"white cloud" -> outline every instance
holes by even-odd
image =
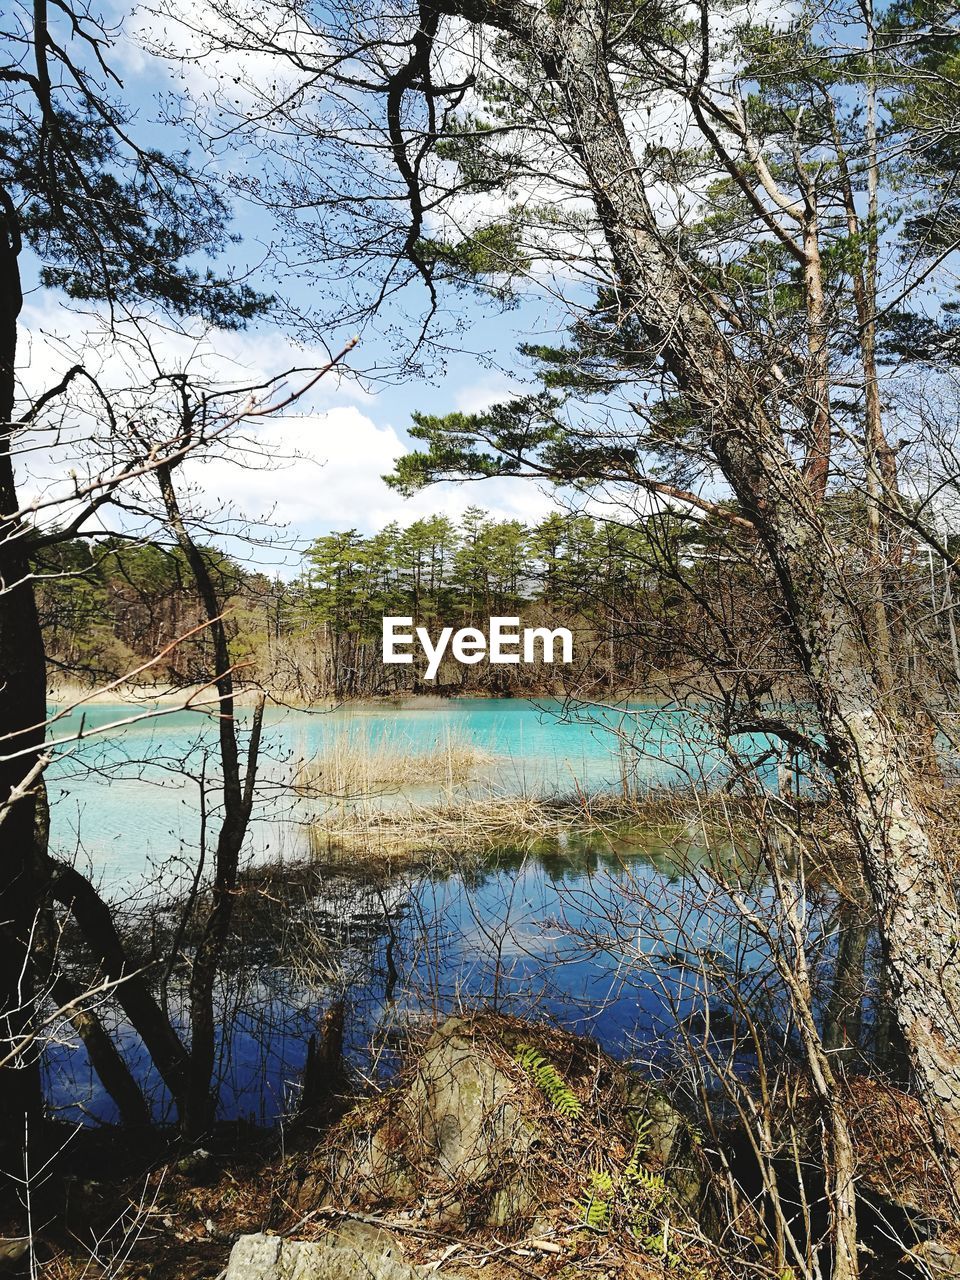
[[[292,7],[237,0],[199,4],[192,0],[160,0],[136,7],[126,25],[127,55],[133,63],[146,52],[159,67],[166,60],[176,71],[181,88],[190,93],[197,107],[213,94],[238,111],[263,110],[275,102],[284,102],[298,87],[310,81],[310,73],[294,66],[293,54],[309,64],[321,65],[329,52],[327,40]],[[271,51],[275,48],[290,52],[291,58]]]
[[[273,565],[284,560],[288,572],[296,569],[300,558],[282,547],[329,531],[356,528],[366,535],[395,520],[402,525],[438,512],[458,520],[469,505],[481,506],[497,519],[539,520],[555,503],[534,483],[508,478],[476,484],[441,483],[405,499],[381,479],[412,446],[395,426],[374,420],[370,412],[387,409],[384,395],[374,397],[351,380],[333,375],[324,379],[309,397],[309,412],[262,419],[216,447],[216,454],[186,462],[181,474],[195,512],[209,512],[233,554]],[[50,386],[78,359],[121,406],[132,397],[139,404],[156,371],[187,370],[211,382],[246,385],[282,372],[294,364],[305,369],[323,363],[323,353],[303,351],[281,336],[247,333],[179,333],[158,325],[150,328],[148,344],[137,329],[110,337],[97,316],[72,312],[51,299],[27,309],[18,370],[24,404]],[[56,414],[46,428],[21,438],[18,462],[22,501],[54,501],[59,505],[43,507],[43,521],[64,520],[74,508],[74,478],[97,474],[105,465],[111,446],[109,429],[95,409],[78,405],[63,421]],[[459,387],[454,401],[462,411],[478,411],[517,392],[507,378],[494,377]],[[248,552],[228,531],[260,520],[286,527],[278,545],[262,554]],[[105,511],[92,527],[127,527],[131,516]],[[140,487],[148,507],[157,506],[149,484]]]
[[[266,422],[249,437],[255,447],[245,451],[239,444],[221,457],[194,465],[192,478],[211,500],[227,501],[249,515],[268,515],[301,531],[313,533],[325,526],[348,527],[367,523],[367,514],[386,489],[379,475],[390,470],[405,448],[392,427],[379,427],[354,405],[339,405],[315,415],[279,418]]]
[[[409,449],[392,426],[379,426],[354,405],[342,405],[310,417],[282,418],[265,423],[253,437],[256,455],[237,449],[230,455],[194,467],[192,478],[210,502],[225,501],[251,516],[271,514],[301,535],[313,537],[329,530],[355,528],[368,534],[393,521],[404,525],[424,516],[442,512],[456,520],[470,504],[481,505],[497,518],[539,519],[553,507],[550,498],[528,481],[503,479],[476,485],[438,484],[407,499],[388,487],[382,478]],[[261,465],[265,455],[276,463],[270,470]],[[255,469],[242,465],[254,461]]]
[[[476,414],[481,413],[498,403],[523,394],[523,390],[519,385],[504,378],[500,378],[459,387],[454,396],[455,408],[464,414]]]
[[[73,364],[80,363],[107,388],[142,386],[158,372],[186,372],[198,378],[228,386],[252,385],[295,368],[308,371],[298,377],[305,382],[312,371],[328,363],[327,351],[303,346],[275,330],[257,328],[240,331],[217,330],[186,322],[178,329],[157,320],[144,319],[135,324],[116,319],[111,324],[95,310],[83,312],[64,305],[58,294],[49,292],[42,302],[26,305],[21,316],[22,331],[18,347],[18,378],[24,399],[33,399],[54,383]],[[310,406],[344,402],[369,403],[373,397],[350,376],[347,364],[328,373],[310,392]],[[291,387],[297,386],[297,375],[290,378]]]

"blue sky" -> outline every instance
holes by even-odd
[[[196,468],[192,477],[214,504],[226,498],[247,516],[270,516],[289,525],[291,534],[307,539],[332,529],[355,527],[369,532],[394,518],[404,523],[439,509],[455,516],[471,503],[487,507],[494,515],[536,519],[552,507],[551,497],[529,482],[504,480],[459,486],[444,483],[408,500],[388,489],[379,478],[412,443],[407,431],[413,412],[478,411],[522,388],[523,371],[515,354],[518,342],[556,331],[556,323],[535,298],[505,312],[468,294],[443,297],[440,304],[462,324],[429,359],[430,376],[416,379],[328,378],[300,409],[258,427],[265,449],[276,458],[297,458],[273,471],[241,469],[221,460]],[[80,349],[109,382],[112,357],[96,334],[96,323],[48,291],[27,289],[20,354],[22,383],[29,394],[42,390]],[[138,47],[136,14],[116,52],[124,82],[121,97],[136,114],[139,139],[174,151],[188,143],[186,135],[160,124],[160,96],[180,87],[167,66]],[[320,348],[296,350],[275,323],[266,320],[242,334],[208,334],[208,361],[229,379],[273,373],[292,364],[321,364],[325,358]],[[262,259],[276,231],[268,212],[248,204],[237,204],[234,227],[243,239],[225,258],[239,268]],[[356,369],[382,371],[395,364],[389,330],[403,319],[391,305],[366,325],[350,362]],[[317,286],[310,280],[284,277],[278,289],[295,307],[312,304]],[[268,259],[253,283],[269,293],[278,288]],[[52,460],[35,485],[56,478],[59,463]],[[411,293],[406,302],[410,312],[426,300]],[[169,343],[176,359],[184,344]],[[29,261],[24,267],[27,286],[32,273]],[[273,563],[277,557],[272,553],[257,557]],[[285,556],[287,572],[297,559]]]

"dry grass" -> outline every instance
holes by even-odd
[[[556,836],[562,826],[569,831],[576,820],[560,803],[520,796],[463,797],[453,802],[421,805],[411,801],[397,808],[365,806],[340,814],[328,814],[313,827],[316,837],[332,848],[393,856],[441,851],[448,854],[494,848],[505,845],[525,847]]]
[[[408,796],[388,805],[371,801],[330,808],[312,823],[314,849],[327,853],[340,851],[370,859],[415,858],[424,855],[441,858],[484,853],[499,849],[525,850],[553,842],[562,847],[571,837],[622,838],[626,831],[640,827],[671,836],[700,831],[711,820],[700,810],[684,805],[680,795],[627,797],[611,792],[592,793],[576,792],[566,797],[494,792],[489,789],[477,794],[448,793],[423,804]]]
[[[469,781],[495,763],[495,758],[469,739],[450,731],[425,748],[412,748],[406,740],[387,737],[371,740],[362,726],[347,726],[337,731],[324,752],[302,766],[295,780],[296,789],[306,796],[354,799],[417,786],[444,786],[451,788]]]
[[[502,1280],[509,1276],[650,1280],[670,1273],[687,1280],[755,1278],[754,1267],[726,1268],[686,1206],[666,1187],[646,1223],[620,1192],[611,1191],[609,1217],[598,1229],[583,1224],[594,1171],[603,1170],[619,1188],[621,1171],[642,1145],[635,1126],[642,1113],[640,1090],[631,1090],[628,1073],[591,1041],[547,1025],[482,1013],[457,1016],[451,1055],[441,1050],[422,1076],[425,1049],[438,1046],[431,1027],[412,1035],[404,1066],[386,1091],[362,1100],[322,1135],[316,1146],[292,1159],[288,1200],[310,1220],[304,1235],[317,1237],[343,1217],[355,1216],[394,1233],[395,1249],[409,1261],[430,1267],[455,1252],[457,1275]],[[520,1046],[533,1046],[555,1070],[579,1105],[578,1115],[563,1114],[516,1060]],[[464,1098],[469,1112],[457,1142],[447,1153],[437,1140],[437,1129]],[[454,1071],[464,1044],[473,1040],[479,1075],[470,1067],[458,1084]],[[671,1259],[658,1256],[654,1236],[665,1218],[670,1224]],[[653,1177],[667,1173],[663,1160],[653,1148],[645,1158]],[[511,1132],[535,1134],[531,1142],[512,1143]],[[502,1212],[506,1216],[494,1227],[488,1215]]]
[[[116,683],[106,681],[85,684],[65,679],[53,678],[47,690],[47,703],[58,710],[78,706],[128,704],[137,707],[143,704],[167,707],[180,706],[211,710],[217,700],[216,690],[209,685],[192,684],[180,686],[165,680],[158,680],[152,683],[141,683],[133,680]],[[235,699],[242,706],[254,706],[261,692],[259,686],[247,685],[236,689]],[[334,704],[310,704],[314,707],[325,705],[334,706]]]

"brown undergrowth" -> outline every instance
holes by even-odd
[[[576,1275],[606,1280],[752,1278],[772,1275],[750,1211],[736,1219],[710,1180],[710,1165],[692,1126],[680,1133],[656,1090],[580,1036],[504,1017],[477,1015],[412,1039],[408,1063],[385,1090],[341,1107],[333,1122],[301,1115],[279,1135],[225,1125],[214,1137],[208,1157],[166,1148],[158,1136],[139,1142],[109,1131],[81,1133],[68,1161],[63,1206],[50,1214],[38,1240],[39,1275],[49,1280],[207,1280],[221,1275],[237,1236],[261,1231],[314,1241],[349,1224],[381,1234],[396,1256],[471,1280],[572,1280]],[[842,1085],[857,1150],[858,1177],[865,1191],[894,1196],[924,1218],[949,1214],[930,1155],[920,1106],[900,1091],[865,1077],[850,1076]],[[482,1147],[459,1150],[446,1127],[451,1105],[464,1117],[475,1080],[494,1102],[475,1131],[461,1123],[458,1137],[482,1134]],[[456,1067],[461,1051],[472,1067],[451,1094],[435,1069],[439,1050]]]
[[[643,1115],[642,1097],[624,1094],[625,1074],[590,1042],[558,1031],[507,1019],[478,1017],[462,1024],[478,1056],[496,1076],[503,1100],[530,1140],[513,1160],[499,1158],[491,1172],[500,1188],[512,1177],[524,1177],[524,1206],[495,1224],[488,1219],[496,1188],[468,1168],[442,1188],[430,1171],[430,1140],[424,1132],[420,1183],[406,1195],[378,1195],[348,1174],[331,1184],[327,1172],[343,1157],[361,1150],[367,1137],[401,1106],[429,1044],[426,1040],[390,1088],[354,1105],[327,1129],[302,1116],[283,1136],[283,1152],[261,1134],[247,1133],[232,1147],[224,1129],[219,1152],[203,1160],[158,1156],[149,1170],[111,1181],[88,1178],[81,1184],[84,1206],[46,1236],[41,1274],[51,1280],[148,1280],[212,1280],[223,1271],[231,1242],[241,1234],[262,1231],[313,1241],[348,1221],[385,1232],[395,1255],[460,1276],[499,1280],[521,1276],[570,1280],[574,1275],[643,1280],[668,1274],[699,1280],[731,1274],[690,1213],[671,1193],[654,1190],[644,1210],[639,1196],[628,1197],[623,1173],[642,1145],[637,1126]],[[576,1099],[577,1109],[565,1112],[519,1056],[524,1046],[542,1056]],[[651,1147],[642,1160],[652,1187],[659,1188],[665,1169],[659,1153]],[[589,1211],[600,1199],[610,1203],[607,1214]],[[615,1192],[604,1193],[604,1175]]]
[[[649,1088],[583,1037],[499,1015],[451,1019],[422,1041],[392,1088],[355,1106],[292,1164],[291,1195],[319,1234],[345,1213],[401,1233],[410,1260],[430,1263],[445,1255],[456,1275],[571,1277],[575,1275],[708,1277],[732,1274],[730,1255],[707,1239],[697,1213],[711,1193],[692,1129],[683,1138],[652,1127]]]
[[[372,861],[416,859],[428,854],[440,858],[505,849],[524,850],[553,842],[559,845],[587,837],[617,841],[632,830],[655,835],[661,844],[675,840],[685,848],[692,842],[709,846],[737,834],[746,850],[750,842],[745,807],[727,796],[704,796],[689,788],[666,788],[625,795],[615,791],[586,792],[576,789],[564,795],[485,791],[442,794],[427,802],[404,796],[389,804],[363,803],[348,807],[332,807],[312,822],[311,833],[314,851],[323,854],[343,852]]]

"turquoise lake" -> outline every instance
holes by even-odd
[[[763,968],[763,950],[730,923],[706,866],[726,855],[697,828],[668,835],[636,831],[585,837],[564,833],[548,847],[465,856],[455,869],[366,869],[353,858],[314,861],[311,880],[281,921],[293,951],[272,951],[269,937],[246,939],[244,958],[229,974],[230,1030],[219,1046],[220,1115],[270,1122],[292,1105],[310,1036],[333,998],[347,1003],[347,1055],[363,1071],[389,1070],[407,1030],[453,1010],[483,1006],[554,1021],[592,1035],[613,1052],[655,1061],[667,1054],[678,1025],[717,998],[685,962],[697,950],[730,956],[732,972]],[[432,700],[398,707],[369,704],[325,713],[274,709],[267,714],[261,777],[248,850],[251,862],[301,864],[311,849],[308,832],[316,801],[299,799],[289,784],[298,767],[346,739],[417,753],[448,741],[473,743],[492,760],[472,786],[503,794],[558,794],[623,788],[625,775],[638,788],[716,782],[725,768],[706,728],[688,713],[651,706],[576,711],[556,701]],[[83,736],[64,746],[47,775],[53,853],[70,857],[131,914],[187,887],[197,864],[200,781],[215,782],[215,722],[205,713],[175,711],[121,725],[144,709],[125,704],[97,704],[56,722],[55,737]],[[48,1095],[66,1116],[110,1120],[114,1112],[68,1028],[47,1055]],[[122,1048],[161,1117],[170,1105],[135,1035],[120,1025]]]
[[[365,704],[329,711],[267,710],[257,805],[249,846],[255,856],[297,857],[308,850],[302,824],[309,821],[311,806],[294,798],[288,785],[299,764],[318,756],[344,735],[410,752],[426,751],[449,740],[471,743],[494,759],[475,785],[500,793],[562,794],[620,788],[626,767],[632,785],[649,787],[695,783],[709,785],[725,768],[706,726],[688,711],[639,705],[617,708],[566,708],[562,702],[503,699],[429,700],[398,705]],[[47,774],[54,848],[73,857],[108,890],[127,890],[156,876],[159,868],[174,859],[186,875],[192,865],[200,817],[200,778],[214,779],[216,726],[209,712],[172,710],[120,704],[92,704],[57,721],[50,734],[56,740],[83,733],[80,743],[65,742]]]

